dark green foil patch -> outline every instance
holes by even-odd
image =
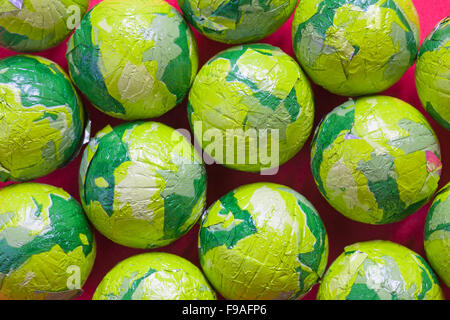
[[[284,101],[284,105],[291,117],[291,121],[292,123],[296,121],[300,113],[301,109],[301,107],[298,103],[295,87],[293,87],[291,91],[287,97]]]
[[[113,214],[113,209],[115,180],[114,171],[122,164],[130,160],[128,153],[128,144],[122,140],[124,134],[126,130],[130,130],[140,124],[140,122],[135,122],[131,123],[126,123],[116,127],[112,131],[98,139],[98,148],[94,156],[89,165],[86,177],[84,192],[84,202],[88,205],[95,201],[98,201],[109,217]],[[108,184],[107,188],[98,187],[94,181],[99,178],[103,178]]]
[[[429,266],[427,262],[419,255],[416,255],[416,258],[422,263],[424,267],[423,267],[419,265],[420,269],[421,269],[422,285],[422,289],[420,294],[418,297],[419,300],[423,300],[425,297],[426,293],[432,289],[433,285],[433,283],[439,285],[439,282],[436,276],[433,271]]]
[[[447,24],[447,26],[443,27],[450,19],[450,16],[441,22],[438,26],[423,42],[419,52],[419,58],[426,52],[431,52],[436,50],[444,46],[444,45],[448,40],[450,36],[450,24]]]
[[[253,92],[253,96],[259,100],[260,104],[273,110],[275,110],[282,101],[281,99],[273,95],[271,92],[263,90],[257,86],[257,84],[250,80],[247,76],[242,74],[239,69],[237,62],[242,55],[248,50],[254,50],[260,53],[265,53],[258,50],[259,49],[273,49],[273,47],[269,45],[261,44],[254,44],[250,45],[244,45],[234,50],[228,50],[215,57],[212,61],[216,60],[218,58],[226,59],[230,61],[231,68],[226,78],[226,82],[231,82],[238,81],[243,83],[249,87]]]
[[[326,234],[324,225],[318,214],[314,211],[307,205],[300,201],[297,202],[297,203],[306,216],[306,225],[312,233],[316,240],[313,247],[313,251],[308,252],[299,254],[298,256],[301,263],[306,265],[315,271],[318,272],[322,256],[325,249],[325,242]]]
[[[187,36],[189,31],[187,26],[183,23],[180,23],[178,28],[179,30],[179,37],[175,40],[175,44],[181,48],[182,53],[178,55],[175,59],[171,60],[166,67],[163,75],[161,81],[163,81],[167,87],[169,91],[177,97],[177,104],[181,102],[187,93],[190,86],[191,79],[192,65],[189,56],[189,45]],[[180,70],[184,70],[184,72],[180,72]]]
[[[199,178],[193,181],[195,193],[195,197],[190,197],[178,194],[174,192],[164,197],[163,195],[164,203],[164,235],[163,239],[169,239],[178,238],[184,234],[186,230],[182,230],[181,228],[184,224],[191,216],[193,214],[192,210],[200,199],[206,190],[206,173],[203,169]],[[183,171],[181,174],[189,176],[188,169],[189,171],[189,166],[195,165],[196,166],[201,164],[187,164],[181,166]],[[172,174],[172,171],[167,173]]]
[[[210,230],[210,227],[201,227],[199,236],[201,245],[199,249],[200,251],[200,256],[202,256],[212,249],[224,245],[229,249],[233,248],[237,243],[239,241],[253,234],[257,233],[257,229],[250,213],[246,210],[242,210],[239,206],[235,197],[234,192],[230,192],[224,196],[219,200],[223,207],[219,214],[226,215],[230,212],[233,214],[234,220],[239,220],[243,221],[229,230]],[[208,220],[206,216],[204,221]]]
[[[10,32],[3,27],[0,26],[0,42],[2,47],[14,47],[18,46],[21,42],[27,41],[28,39],[29,38],[24,35],[22,35]]]
[[[319,189],[322,194],[326,197],[326,194],[320,174],[320,169],[323,158],[323,153],[336,139],[343,130],[352,130],[354,123],[355,111],[353,106],[353,109],[345,114],[345,116],[341,116],[334,112],[326,116],[318,129],[317,133],[313,139],[313,146],[315,145],[316,149],[311,161],[311,168]]]
[[[430,102],[427,102],[426,105],[425,109],[432,117],[434,119],[445,128],[445,129],[450,130],[450,122],[448,122],[438,113]]]
[[[405,203],[401,201],[396,180],[391,176],[395,173],[394,168],[394,159],[390,154],[378,155],[374,152],[371,155],[371,159],[366,162],[362,160],[358,163],[357,169],[363,173],[367,179],[369,189],[373,194],[380,209],[383,209],[383,219],[378,223],[385,223],[397,221],[401,216],[402,218],[406,207]]]
[[[158,272],[157,270],[150,267],[148,271],[141,277],[133,281],[132,283],[125,294],[122,296],[121,300],[133,300],[132,297],[134,293],[142,281],[149,277],[151,275],[156,272]]]
[[[74,62],[69,64],[69,68],[72,78],[79,88],[95,106],[106,112],[112,112],[120,114],[125,114],[125,110],[122,104],[110,95],[107,88],[102,74],[99,68],[100,52],[100,47],[92,42],[92,37],[93,29],[90,20],[92,9],[82,20],[80,25],[73,35],[73,47],[69,47],[66,55],[68,60]],[[79,73],[76,72],[75,66],[79,69]]]

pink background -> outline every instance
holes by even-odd
[[[207,166],[208,180],[207,202],[208,206],[224,194],[243,184],[264,181],[279,183],[293,188],[305,196],[316,207],[324,222],[329,236],[330,250],[328,265],[342,252],[345,246],[356,242],[379,239],[390,240],[406,246],[425,257],[423,242],[424,221],[431,202],[403,221],[388,225],[372,226],[351,221],[335,211],[324,199],[319,192],[314,182],[309,165],[311,136],[304,148],[292,159],[281,167],[276,176],[261,176],[256,174],[234,171],[218,165]],[[121,246],[110,241],[96,231],[97,246],[97,258],[91,274],[83,288],[85,293],[77,299],[90,299],[99,283],[107,272],[120,261],[130,256],[151,250],[138,250]],[[446,166],[450,161],[450,149],[446,146],[450,133],[438,125],[423,109],[416,93],[414,78],[414,67],[411,67],[400,81],[382,94],[398,97],[416,107],[428,118],[441,143],[443,168],[440,184],[440,188],[449,181],[450,171]],[[450,0],[413,0],[420,17],[421,33],[422,41],[440,20],[450,13]],[[61,187],[79,200],[77,176],[81,157],[80,155],[66,167],[35,181]],[[195,226],[189,233],[169,246],[154,250],[173,253],[186,258],[199,266],[197,247],[198,226]],[[322,117],[347,99],[329,93],[318,86],[314,86],[316,108],[315,127]],[[279,47],[287,53],[294,57],[291,40],[292,16],[277,32],[262,41]],[[186,100],[183,103],[155,121],[160,121],[175,128],[189,128],[186,112]],[[194,31],[199,46],[200,66],[215,54],[230,46],[211,41]],[[92,135],[108,124],[115,125],[122,123],[123,121],[109,117],[96,110],[84,99],[85,104],[92,121]],[[67,63],[65,56],[67,46],[66,42],[55,48],[37,54],[59,63],[67,72]],[[317,284],[303,299],[315,299],[318,288]],[[0,48],[0,59],[16,53]],[[450,297],[450,289],[441,284],[448,300]],[[178,8],[175,0],[169,0],[168,2]],[[91,7],[101,1],[91,0]]]

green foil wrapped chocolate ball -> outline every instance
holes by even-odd
[[[372,224],[385,224],[399,221],[418,210],[429,200],[437,189],[442,167],[439,142],[429,123],[419,111],[410,105],[396,98],[385,96],[371,96],[349,101],[336,108],[323,119],[314,136],[311,153],[311,166],[314,178],[320,192],[335,209],[352,220]]]
[[[231,48],[220,53],[211,59],[200,71],[194,82],[189,94],[188,113],[190,124],[196,138],[200,143],[205,152],[217,162],[233,169],[255,172],[278,167],[290,159],[300,150],[310,134],[313,125],[314,111],[313,93],[308,80],[294,59],[276,47],[264,44],[251,44]]]
[[[96,256],[96,247],[94,235],[79,203],[62,189],[43,184],[31,183],[23,183],[5,187],[0,190],[0,300],[7,299],[15,300],[68,299],[73,298],[80,294],[80,290],[90,273]]]
[[[269,1],[231,0],[214,1],[208,0],[178,0],[179,6],[187,20],[191,24],[200,32],[207,37],[213,40],[225,43],[234,44],[242,43],[259,40],[268,36],[277,30],[281,25],[287,21],[293,12],[298,0],[273,0]]]
[[[450,182],[444,187],[442,188],[436,196],[429,210],[426,220],[424,237],[425,241],[424,245],[427,257],[432,267],[448,287],[450,287]]]
[[[187,260],[173,254],[152,252],[134,256],[124,260],[115,266],[103,279],[94,293],[93,300],[215,300],[216,296],[202,273],[197,267]]]
[[[328,255],[328,239],[325,228],[317,212],[310,202],[291,188],[271,183],[257,183],[242,186],[227,194],[211,205],[203,217],[199,234],[199,249],[200,261],[204,272],[208,279],[221,295],[228,299],[260,300],[283,299],[295,299],[306,294],[322,275],[326,267]]]
[[[416,84],[419,97],[426,111],[442,126],[450,131],[450,16],[441,21],[423,42],[419,52],[415,73]]]
[[[62,69],[55,63],[42,57],[25,55],[16,55],[0,60],[0,180],[5,181],[9,180],[20,181],[31,180],[48,174],[70,161],[80,149],[84,135],[84,112],[82,103],[68,77]]]
[[[71,76],[76,85],[99,110],[111,116],[128,120],[144,119],[157,117],[167,112],[183,100],[196,74],[198,66],[198,57],[195,39],[189,27],[178,12],[164,0],[108,0],[100,3],[88,12],[68,43],[67,57]]]
[[[0,3],[0,46],[12,50],[20,52],[36,52],[45,50],[59,45],[77,25],[87,10],[88,8],[89,0],[2,0]]]
[[[114,242],[134,248],[153,248],[167,245],[184,235],[196,222],[203,212],[206,194],[206,173],[201,159],[190,142],[183,136],[172,128],[156,122],[135,122],[123,124],[114,128],[107,126],[92,139],[84,152],[80,169],[80,195],[85,212],[98,231]]]
[[[425,260],[415,252],[401,245],[388,241],[377,240],[357,243],[345,247],[345,251],[334,261],[327,271],[321,282],[317,296],[317,300],[444,300],[443,292],[435,275]]]
[[[419,34],[420,30],[418,15],[411,0],[301,0],[296,10],[293,23],[293,45],[296,56],[303,68],[314,82],[335,94],[347,96],[357,96],[378,93],[388,88],[398,81],[406,71],[415,61],[419,44]]]

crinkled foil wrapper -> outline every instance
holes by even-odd
[[[449,228],[450,224],[450,183],[442,188],[436,196],[430,208],[425,222],[424,241],[424,245],[427,257],[432,267],[447,286],[450,287],[450,232]]]
[[[344,251],[331,265],[321,282],[317,298],[319,300],[444,300],[443,292],[435,275],[427,263],[420,255],[401,245],[388,241],[376,240],[374,241],[362,242],[347,246]]]
[[[419,52],[415,73],[416,85],[419,97],[426,111],[442,126],[450,131],[450,15],[439,23],[423,42]]]
[[[84,143],[90,138],[90,123],[84,113],[84,109],[80,98],[65,72],[55,63],[42,57],[26,55],[18,55],[0,60],[0,116],[0,180],[26,181],[47,175],[57,169],[63,167],[76,157]]]
[[[3,0],[0,5],[0,46],[14,51],[23,52],[39,52],[56,46],[65,40],[76,26],[87,10],[90,0]]]
[[[85,149],[81,163],[79,177],[80,195],[83,206],[87,215],[96,228],[109,239],[122,245],[137,248],[151,248],[165,246],[179,238],[189,231],[203,213],[206,195],[206,172],[201,158],[189,141],[175,130],[161,123],[153,122],[129,122],[116,127],[107,126],[93,138]]]
[[[251,44],[233,47],[218,54],[202,67],[193,84],[188,101],[188,115],[192,131],[206,153],[218,163],[237,170],[256,172],[278,167],[293,157],[301,149],[311,133],[314,116],[314,108],[313,93],[307,78],[296,62],[279,48],[265,44]]]
[[[306,294],[322,275],[326,267],[328,256],[328,239],[325,228],[316,210],[308,200],[294,190],[282,185],[270,183],[256,183],[242,186],[220,198],[204,214],[199,234],[199,255],[203,270],[208,279],[218,292],[227,299],[238,300],[253,300],[296,299]]]
[[[263,2],[255,1],[218,1],[182,0],[178,0],[179,6],[188,22],[196,28],[200,33],[213,40],[230,44],[236,44],[260,40],[268,36],[274,32],[289,19],[295,8],[298,0],[275,0]]]
[[[334,1],[330,0],[301,0],[294,16],[292,33],[294,51],[302,67],[314,82],[335,94],[346,96],[359,96],[378,93],[388,88],[398,81],[406,71],[415,61],[419,44],[419,19],[415,8],[411,0],[369,0],[365,1],[355,0]]]
[[[94,235],[79,203],[66,192],[59,188],[43,184],[33,183],[23,183],[5,187],[0,190],[0,300],[6,299],[17,300],[64,300],[74,298],[81,294],[83,285],[90,273],[96,256],[96,245]]]
[[[439,141],[427,120],[419,111],[410,105],[396,98],[385,96],[371,96],[349,101],[336,108],[325,117],[317,128],[313,141],[311,153],[311,167],[314,178],[320,192],[335,209],[352,220],[372,224],[385,224],[399,221],[410,215],[427,203],[437,189],[442,167]]]
[[[198,69],[198,57],[196,41],[191,30],[178,11],[163,0],[119,0],[100,2],[87,13],[68,42],[67,57],[71,77],[76,85],[97,109],[111,116],[127,120],[145,119],[159,117],[173,108],[181,102],[187,93]]]
[[[121,262],[112,269],[103,279],[97,288],[92,300],[215,300],[216,296],[201,271],[189,261],[173,254],[152,252],[138,255],[129,258]]]

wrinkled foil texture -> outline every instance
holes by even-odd
[[[3,1],[0,5],[0,46],[14,51],[23,52],[36,52],[45,50],[56,46],[66,39],[70,33],[77,25],[77,20],[83,16],[88,8],[89,0],[12,0],[8,1]]]
[[[72,79],[77,86],[97,109],[111,116],[127,120],[147,119],[160,116],[179,104],[187,93],[198,69],[198,56],[196,42],[191,30],[177,10],[162,0],[112,0],[99,3],[86,14],[79,27],[69,40],[66,54]]]
[[[209,281],[220,294],[227,299],[242,300],[296,299],[306,294],[322,275],[326,267],[328,256],[328,237],[320,216],[309,201],[292,189],[281,185],[270,183],[257,183],[242,186],[227,194],[210,206],[203,216],[199,236],[199,255],[202,268]]]
[[[81,100],[65,72],[55,63],[42,57],[26,55],[18,55],[0,60],[0,180],[26,181],[47,175],[56,169],[64,166],[72,160],[79,152],[84,142],[89,136],[89,122],[86,118]]]
[[[94,293],[93,300],[215,300],[216,296],[201,271],[189,261],[173,254],[152,252],[138,255],[129,258],[121,262],[112,269],[103,279]]]
[[[220,0],[222,1],[200,0],[178,0],[178,4],[188,22],[196,28],[200,33],[213,40],[230,44],[236,44],[260,40],[268,36],[277,30],[282,24],[286,22],[293,12],[298,0],[282,0],[260,1],[242,0],[238,1]]]
[[[398,81],[406,71],[415,61],[419,44],[419,34],[420,30],[418,15],[411,0],[301,0],[294,16],[292,33],[293,39],[293,45],[296,56],[303,68],[314,82],[335,94],[346,96],[359,96],[377,93],[385,90]]]
[[[396,98],[385,96],[370,96],[355,100],[351,100],[336,108],[325,117],[317,128],[313,141],[311,153],[311,168],[316,183],[321,193],[336,210],[352,220],[372,224],[385,224],[399,221],[413,213],[427,203],[437,189],[442,167],[440,148],[436,135],[423,115],[412,106]]]
[[[450,16],[440,21],[436,27],[427,37],[422,44],[419,53],[415,71],[415,75],[417,91],[422,104],[428,113],[442,126],[450,131]]]
[[[188,232],[203,212],[206,195],[206,172],[201,159],[190,142],[174,129],[157,122],[129,122],[113,128],[109,126],[98,132],[85,149],[81,162],[79,177],[80,195],[85,212],[95,227],[104,235],[111,240],[122,245],[137,248],[153,248],[168,245]]]
[[[196,77],[189,95],[188,106],[188,115],[192,131],[206,153],[214,145],[210,142],[218,142],[206,139],[213,130],[219,130],[223,149],[220,157],[214,154],[209,154],[217,162],[233,169],[254,172],[265,169],[278,167],[293,157],[301,149],[311,133],[314,116],[314,108],[313,93],[309,82],[295,60],[278,48],[265,44],[249,44],[228,49],[219,53],[203,66]],[[265,151],[272,156],[272,141],[277,144],[278,154],[274,154],[272,164],[262,163],[260,156],[254,161],[249,157],[255,153],[259,155]],[[230,161],[225,157],[230,154],[239,155],[239,148],[244,151],[245,157],[244,161]],[[244,146],[237,143],[233,146],[226,143],[227,136],[235,138],[246,137]],[[267,144],[263,134],[267,131]],[[201,132],[195,127],[200,124]],[[250,135],[254,130],[257,135]],[[276,139],[272,134],[278,134]],[[257,150],[252,149],[256,144]]]
[[[319,300],[444,300],[443,292],[435,275],[425,260],[420,255],[401,245],[388,241],[377,240],[357,243],[345,247],[345,251],[334,261],[322,279],[317,298]]]
[[[43,184],[33,183],[23,183],[5,187],[0,190],[0,300],[40,300],[71,299],[82,293],[81,289],[69,287],[73,267],[77,269],[81,287],[90,274],[96,255],[96,245],[94,235],[79,203],[62,189]]]
[[[450,287],[450,183],[442,188],[436,196],[430,208],[425,222],[424,239],[424,245],[427,257],[432,267],[446,285]]]

